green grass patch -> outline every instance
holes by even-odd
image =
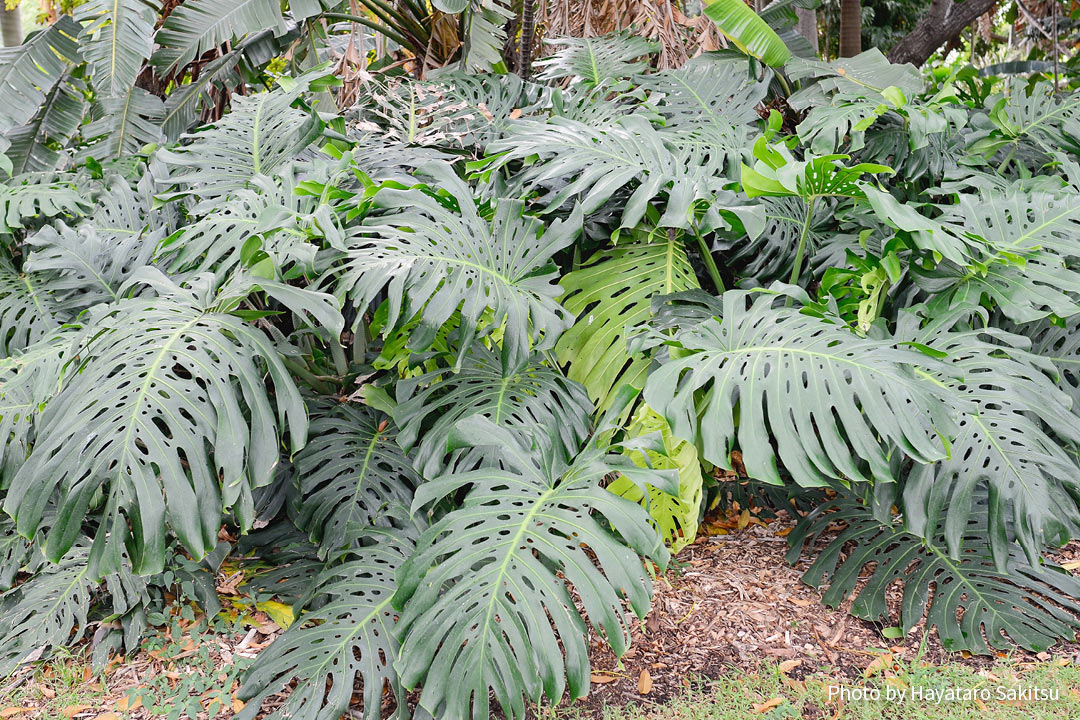
[[[1072,720],[1080,717],[1080,666],[1055,662],[1028,664],[1002,660],[983,670],[955,663],[937,666],[918,660],[907,662],[896,659],[888,669],[873,677],[856,681],[837,679],[824,670],[813,673],[800,680],[789,678],[774,665],[752,674],[733,668],[717,680],[695,681],[685,695],[660,705],[648,704],[604,708],[603,720],[730,720],[800,718],[826,718],[844,720]],[[555,711],[554,716],[563,720],[574,720],[582,716],[580,709],[568,708]]]

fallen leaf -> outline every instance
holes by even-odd
[[[234,713],[238,713],[245,707],[246,703],[238,698],[234,698],[232,701],[232,709]]]
[[[110,712],[106,712],[95,717],[93,720],[120,720],[120,716],[114,713]]]
[[[742,530],[746,528],[750,522],[750,513],[748,509],[743,510],[738,519],[737,529]]]
[[[117,709],[122,712],[130,712],[142,707],[142,697],[137,697],[133,700],[126,696],[121,698],[116,704]]]
[[[864,678],[869,678],[889,668],[892,664],[894,659],[892,653],[887,653],[877,657],[868,665],[863,674]]]
[[[780,673],[785,674],[789,673],[792,670],[797,667],[802,663],[802,659],[785,660],[779,664],[779,669]]]
[[[762,703],[753,705],[753,712],[757,714],[763,714],[769,712],[779,706],[784,701],[782,697],[774,697]]]
[[[1062,563],[1061,567],[1068,570],[1080,570],[1080,561],[1071,561],[1073,562]]]
[[[67,707],[63,711],[63,715],[68,718],[72,718],[76,715],[90,709],[92,707],[88,705],[72,705]]]
[[[264,612],[281,628],[286,629],[293,623],[295,617],[291,606],[275,601],[264,601],[256,604],[256,608]]]
[[[33,710],[33,708],[25,707],[14,707],[7,707],[1,710],[0,711],[0,718],[10,718],[14,716],[25,712],[29,712]]]
[[[590,679],[592,683],[600,684],[604,684],[613,682],[618,679],[616,677],[603,675],[591,674]]]
[[[651,676],[647,669],[642,669],[639,675],[637,687],[639,694],[645,695],[651,692],[653,684]]]
[[[55,691],[50,688],[46,686],[42,686],[38,688],[41,695],[47,699],[53,699],[56,695]]]

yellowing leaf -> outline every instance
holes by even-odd
[[[293,623],[295,618],[293,610],[291,606],[275,601],[264,601],[256,604],[256,608],[264,612],[273,619],[279,627],[286,629]]]

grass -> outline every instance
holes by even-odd
[[[67,655],[62,650],[56,657],[41,666],[27,682],[14,690],[10,697],[0,698],[0,714],[9,713],[6,717],[21,718],[24,713],[15,713],[11,708],[33,707],[39,709],[33,714],[43,718],[65,718],[65,712],[73,708],[99,706],[105,696],[105,687],[101,677],[92,672],[88,663],[81,658]]]
[[[753,675],[733,669],[718,680],[695,682],[684,696],[661,705],[605,708],[603,720],[725,720],[819,718],[834,720],[1080,720],[1080,667],[1059,661],[1030,664],[1002,661],[982,672],[956,663],[934,666],[917,660],[909,662],[894,661],[891,667],[866,681],[840,683],[825,672],[814,673],[801,680],[793,679],[772,665]],[[1035,686],[1052,692],[1056,697],[1016,699],[1016,687],[1029,690]],[[570,708],[554,713],[561,720],[576,720],[578,715]],[[951,689],[967,696],[950,699],[944,693]]]

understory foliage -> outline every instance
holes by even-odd
[[[291,606],[296,620],[254,663],[241,690],[247,719],[284,686],[294,689],[272,718],[337,719],[359,694],[365,718],[378,717],[388,696],[400,717],[487,718],[493,704],[518,719],[530,704],[589,692],[588,632],[624,653],[632,623],[648,611],[653,577],[693,538],[703,514],[742,481],[766,488],[778,508],[803,515],[791,551],[819,553],[805,577],[862,618],[887,620],[886,589],[903,583],[902,627],[925,618],[949,649],[983,652],[1013,644],[1040,651],[1080,628],[1079,582],[1043,556],[1080,533],[1080,96],[964,71],[930,81],[874,51],[832,63],[771,54],[772,70],[735,52],[708,52],[673,70],[653,71],[655,46],[629,34],[552,43],[532,82],[464,57],[420,78],[401,71],[347,73],[340,52],[356,31],[330,3],[188,0],[156,28],[157,2],[90,3],[0,56],[0,675],[97,630],[96,657],[136,647],[169,593],[218,611],[213,575],[228,554],[247,567],[250,592]],[[434,3],[481,20],[488,2]],[[843,529],[823,551],[816,538]]]

